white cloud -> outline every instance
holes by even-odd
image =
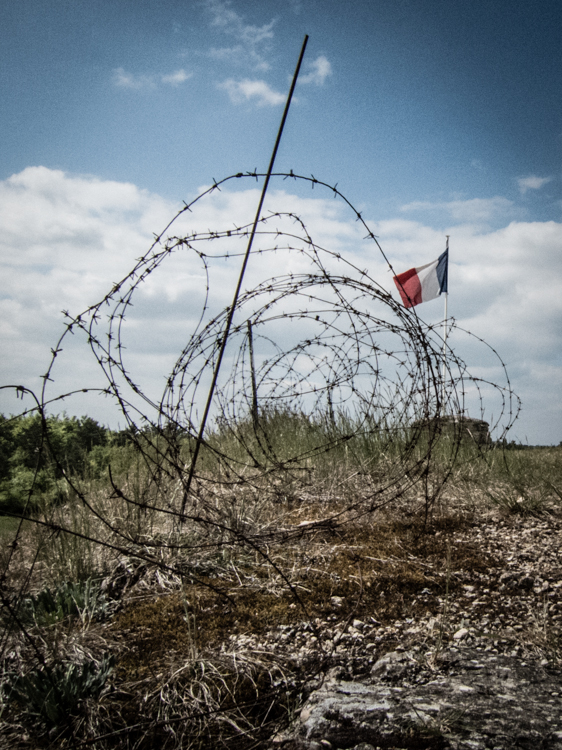
[[[212,47],[208,53],[211,58],[221,61],[226,62],[231,65],[241,66],[249,64],[254,71],[266,72],[270,69],[270,65],[264,58],[264,57],[255,50],[241,44],[232,47],[220,48]]]
[[[218,85],[218,88],[225,90],[228,94],[232,103],[239,104],[252,100],[256,102],[258,106],[276,106],[285,102],[287,96],[272,89],[264,80],[255,80],[245,79],[241,81],[236,81],[233,79],[228,79]]]
[[[184,82],[192,77],[193,73],[187,73],[184,69],[180,69],[173,73],[161,76],[161,81],[165,84],[169,84],[173,86],[177,86]]]
[[[177,207],[158,196],[128,184],[101,180],[90,176],[74,176],[42,167],[31,167],[0,183],[0,349],[3,353],[1,383],[23,383],[37,389],[63,325],[62,308],[76,314],[102,298],[128,272],[173,215]],[[493,231],[465,223],[450,226],[450,283],[449,312],[458,322],[493,345],[507,364],[514,388],[523,398],[523,413],[514,436],[534,443],[562,441],[559,396],[562,368],[560,339],[562,328],[562,222],[512,222]],[[160,395],[165,376],[188,339],[190,321],[205,290],[205,275],[191,253],[176,253],[141,287],[128,324],[125,356],[135,378],[151,394]],[[365,240],[363,228],[341,203],[329,196],[299,197],[289,181],[271,184],[264,211],[287,211],[302,215],[312,238],[322,246],[341,253],[396,295],[391,276],[371,241]],[[434,259],[444,250],[445,234],[425,222],[396,218],[370,224],[397,272]],[[242,190],[238,181],[233,192],[225,186],[200,202],[172,231],[180,236],[190,228],[225,229],[252,221],[259,196],[259,186]],[[86,343],[77,335],[66,340],[52,387],[56,393],[97,383],[99,379]],[[252,258],[245,282],[246,289],[289,268],[285,251]],[[449,340],[472,371],[491,372],[479,349],[457,333]],[[211,280],[211,290],[218,290],[214,305],[220,308],[231,302],[233,269],[219,266]],[[435,300],[415,308],[421,319],[436,324],[443,315],[443,301]],[[105,412],[96,412],[87,401],[60,405],[73,413],[91,413],[95,417],[110,421],[110,403],[103,401]],[[288,219],[271,218],[265,225],[274,235],[262,241],[276,244],[275,230]],[[9,403],[5,391],[0,392],[0,411],[16,411],[22,403]],[[232,248],[238,252],[245,241],[233,240]],[[289,270],[301,267],[299,255]],[[290,230],[298,233],[298,225],[289,221]]]
[[[261,26],[257,26],[245,23],[242,16],[232,9],[232,2],[220,0],[206,0],[206,6],[211,16],[211,26],[236,39],[238,44],[230,47],[220,48],[212,47],[209,53],[213,58],[227,61],[234,64],[249,64],[254,70],[267,71],[270,67],[263,54],[268,50],[270,41],[274,38],[273,28],[275,24],[275,20]]]
[[[299,77],[299,82],[303,84],[309,84],[322,85],[327,77],[332,74],[331,64],[324,55],[320,55],[308,66],[310,70],[307,74]]]
[[[71,177],[60,171],[39,167],[30,167],[0,183],[0,340],[3,353],[2,383],[24,383],[35,389],[40,387],[39,376],[46,371],[50,352],[64,328],[62,310],[67,309],[75,315],[104,295],[111,286],[128,272],[133,260],[146,250],[155,227],[163,227],[173,207],[162,199],[130,184],[105,181],[86,176]],[[95,381],[90,362],[76,365],[76,373],[86,384]],[[62,373],[60,387],[69,391],[73,386],[71,373]],[[18,404],[5,408],[9,411],[19,410]],[[75,343],[66,340],[65,350]]]
[[[175,86],[182,84],[187,80],[192,77],[192,73],[187,73],[183,68],[169,74],[157,75],[135,75],[127,72],[122,68],[118,68],[113,71],[113,82],[117,87],[135,90],[147,90],[154,89],[160,83]]]
[[[457,200],[446,202],[440,202],[416,201],[401,207],[402,212],[431,212],[440,211],[444,212],[455,222],[477,223],[488,222],[495,219],[513,216],[514,206],[513,202],[503,197],[498,196],[488,199],[477,198],[465,200]]]
[[[520,178],[517,180],[520,192],[523,196],[528,190],[537,190],[541,188],[546,184],[552,181],[553,177],[540,177],[531,175],[531,176]]]
[[[113,70],[113,82],[117,87],[137,90],[154,88],[155,84],[153,76],[141,75],[134,76],[136,75],[126,72],[122,67]]]
[[[215,0],[207,0],[206,5],[212,16],[212,25],[220,28],[226,33],[234,36],[251,45],[255,45],[274,37],[272,29],[275,24],[275,20],[261,26],[255,26],[250,24],[246,24],[238,13],[232,9],[232,3],[227,1]]]

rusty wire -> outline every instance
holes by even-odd
[[[215,183],[178,212],[127,276],[114,284],[103,299],[76,316],[66,313],[66,326],[52,353],[40,395],[15,385],[18,395],[30,394],[42,419],[44,444],[50,448],[48,415],[86,389],[114,400],[143,469],[137,483],[110,464],[105,489],[118,512],[99,502],[99,491],[67,474],[63,478],[92,523],[75,526],[66,514],[47,511],[32,520],[52,539],[66,534],[93,548],[118,555],[229,600],[229,587],[205,574],[196,561],[213,551],[231,547],[253,554],[291,594],[306,618],[310,616],[290,570],[274,550],[323,528],[331,532],[414,492],[426,514],[447,481],[460,448],[462,434],[442,443],[438,420],[445,415],[485,416],[490,396],[496,393],[495,440],[501,440],[517,416],[519,405],[500,357],[491,349],[503,378],[501,384],[472,376],[461,357],[449,346],[455,335],[449,334],[445,363],[440,325],[426,326],[414,308],[406,309],[392,297],[383,284],[338,251],[317,244],[297,214],[279,211],[260,217],[249,263],[255,280],[242,291],[232,312],[224,303],[220,279],[236,274],[252,224],[245,223],[203,231],[185,230],[185,218],[195,216],[201,200],[233,181],[263,179],[256,172],[233,175]],[[199,274],[201,307],[159,395],[147,391],[128,354],[128,323],[135,323],[135,302],[146,284],[180,254],[190,258],[192,273]],[[53,393],[69,336],[85,343],[106,382],[102,389],[77,387],[68,393]],[[360,214],[335,186],[290,172],[272,175],[324,190],[342,202],[365,230],[364,236],[394,274],[381,245]],[[231,311],[232,323],[197,466],[193,462],[202,410]],[[285,508],[306,507],[313,520],[302,523]],[[32,574],[31,568],[17,595],[21,600]],[[1,602],[11,612],[17,600],[6,596]],[[63,458],[52,449],[55,464],[63,469]],[[5,562],[9,567],[18,538]],[[451,320],[452,331],[465,335]]]
[[[492,349],[505,380],[500,384],[471,376],[463,360],[448,346],[442,383],[443,345],[440,326],[428,326],[419,318],[416,308],[404,309],[379,282],[339,253],[314,243],[303,220],[293,213],[271,212],[259,220],[251,262],[267,273],[273,267],[284,267],[288,272],[265,276],[239,296],[226,349],[227,361],[219,377],[205,444],[213,472],[202,466],[193,490],[185,485],[210,376],[224,335],[229,306],[213,310],[212,265],[236,264],[239,255],[235,243],[248,237],[252,225],[233,223],[233,228],[174,234],[174,230],[197,209],[199,201],[233,181],[262,179],[262,173],[233,174],[213,185],[179,211],[125,278],[114,284],[102,300],[75,317],[66,312],[67,325],[55,348],[36,407],[43,414],[81,390],[54,396],[50,393],[67,336],[82,332],[108,384],[101,392],[113,398],[134,435],[144,436],[139,447],[155,476],[163,471],[183,488],[181,505],[165,509],[182,517],[189,499],[236,483],[257,485],[278,475],[304,476],[315,456],[332,452],[358,438],[376,437],[380,444],[402,446],[376,492],[385,504],[404,491],[403,476],[420,477],[431,460],[434,434],[421,453],[413,449],[425,435],[422,426],[441,414],[465,415],[468,395],[484,417],[485,393],[492,388],[502,401],[491,427],[499,441],[517,416],[518,406],[502,361]],[[196,263],[205,287],[199,317],[158,398],[143,391],[140,380],[127,362],[126,336],[128,319],[133,315],[133,299],[149,278],[157,274],[171,256],[188,253]],[[292,451],[279,451],[276,431],[280,415],[302,419],[316,436]],[[391,265],[377,239],[360,214],[335,186],[291,173],[273,174],[276,179],[289,179],[323,189],[343,201],[392,272]],[[216,436],[229,436],[220,446]],[[156,452],[144,450],[148,440]]]

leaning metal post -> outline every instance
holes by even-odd
[[[446,390],[445,386],[446,370],[446,358],[447,336],[448,332],[447,328],[448,308],[448,289],[445,293],[444,310],[444,320],[443,324],[444,328],[443,341],[442,369],[441,400],[441,410],[443,417],[445,414],[445,404]],[[446,250],[448,253],[449,247],[449,234],[446,237]]]
[[[261,214],[266,193],[272,172],[274,163],[300,69],[309,37],[305,35],[302,47],[289,92],[263,187],[240,273],[232,304],[229,309],[227,320],[220,347],[207,400],[195,446],[187,481],[184,489],[181,512],[181,517],[183,517],[200,449],[201,444],[217,381],[220,368],[227,342],[231,325],[252,246],[256,230]]]

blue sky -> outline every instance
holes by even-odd
[[[363,212],[398,271],[433,260],[443,250],[445,234],[451,234],[450,314],[494,345],[505,360],[524,407],[512,437],[532,443],[559,443],[562,439],[561,273],[562,211],[562,6],[558,0],[479,0],[452,2],[433,0],[382,0],[378,2],[200,0],[196,2],[161,0],[30,0],[3,4],[0,13],[0,63],[2,158],[0,165],[0,259],[2,269],[0,340],[9,354],[1,381],[34,383],[60,327],[62,300],[77,313],[110,288],[112,271],[125,271],[180,204],[216,179],[241,170],[266,169],[286,94],[305,32],[310,38],[302,72],[275,168],[314,176],[337,186]],[[440,320],[443,305],[438,300],[417,309],[428,322]],[[238,188],[250,204],[254,197],[246,185]],[[91,227],[88,240],[78,226]]]

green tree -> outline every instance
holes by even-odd
[[[25,508],[30,511],[35,507],[28,503],[28,498],[56,493],[57,482],[64,477],[83,476],[90,466],[90,454],[97,449],[96,463],[100,466],[104,464],[99,454],[109,444],[112,432],[90,417],[47,416],[44,420],[40,413],[8,418],[0,414],[0,511],[22,512]]]

